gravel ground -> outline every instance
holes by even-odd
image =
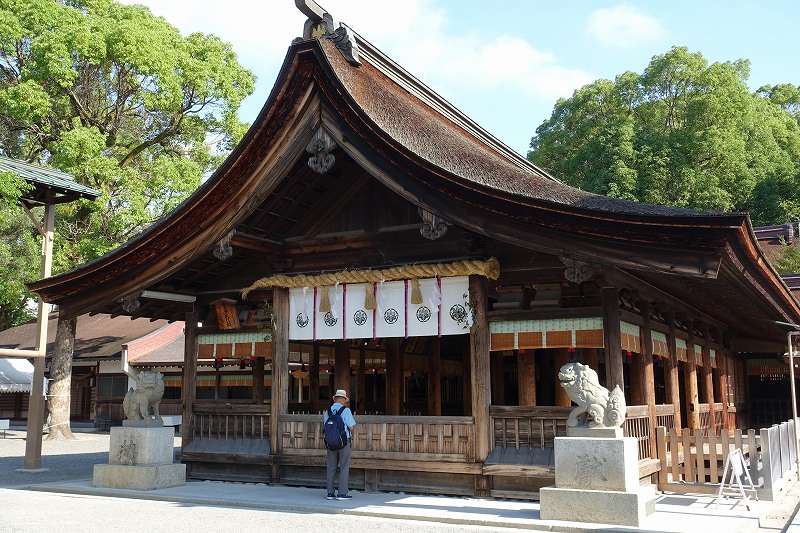
[[[108,454],[110,438],[109,433],[74,433],[76,440],[43,441],[41,465],[43,470],[35,472],[23,471],[26,441],[26,431],[11,430],[6,432],[6,439],[0,438],[0,487],[7,488],[54,482],[87,479],[92,479],[94,465],[108,463]],[[175,438],[176,451],[180,450],[180,437]]]

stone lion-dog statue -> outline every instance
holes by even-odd
[[[624,394],[618,385],[611,392],[599,384],[599,380],[596,372],[588,366],[577,362],[573,362],[562,366],[558,375],[561,385],[565,390],[570,399],[578,405],[569,415],[566,423],[568,427],[609,428],[620,427],[625,420],[626,408]]]
[[[154,419],[160,421],[159,406],[164,393],[165,388],[161,373],[157,371],[141,371],[136,378],[136,389],[130,388],[126,394],[123,401],[123,408],[125,416],[129,420],[150,420]]]

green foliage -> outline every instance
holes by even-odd
[[[790,245],[781,237],[780,239],[782,248],[774,262],[775,269],[781,274],[796,274],[800,273],[800,247]]]
[[[122,5],[111,0],[3,0],[0,4],[0,153],[7,157],[49,165],[74,175],[78,182],[103,192],[98,202],[79,201],[57,207],[54,273],[80,265],[118,246],[177,205],[200,184],[202,176],[214,169],[247,129],[236,116],[241,101],[254,91],[255,77],[238,63],[235,52],[216,36],[196,33],[184,37],[164,19],[153,16],[146,7]],[[0,198],[11,203],[19,195],[19,182],[0,175]],[[26,282],[38,276],[27,274]]]
[[[599,80],[576,91],[571,98],[558,101],[550,118],[537,128],[528,158],[574,186],[600,194],[650,203],[708,210],[749,211],[756,225],[782,222],[797,214],[800,201],[800,127],[797,122],[800,90],[792,86],[780,85],[751,94],[748,90],[749,63],[745,60],[709,64],[700,53],[691,53],[684,47],[675,47],[663,55],[655,56],[642,74],[627,72],[613,80]]]
[[[26,308],[26,304],[32,296],[26,289],[24,282],[35,278],[40,268],[40,249],[27,217],[18,205],[5,205],[1,211],[0,224],[0,331],[33,318],[31,312]]]

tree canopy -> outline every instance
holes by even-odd
[[[0,153],[11,158],[48,165],[74,175],[78,182],[103,192],[98,202],[82,200],[58,208],[53,272],[64,271],[110,251],[177,205],[200,184],[202,176],[215,168],[247,129],[236,117],[240,102],[254,91],[254,74],[241,66],[229,44],[212,35],[194,33],[185,37],[165,20],[154,16],[146,7],[122,5],[111,0],[4,0],[0,5]],[[38,261],[29,272],[14,271],[3,259],[10,242],[18,238],[17,229],[9,221],[16,216],[12,207],[21,185],[6,174],[0,175],[0,203],[4,204],[0,222],[0,278],[22,274],[27,282],[38,277]],[[0,295],[1,306],[7,299]],[[3,285],[0,291],[12,290]]]
[[[762,88],[754,94],[748,90],[749,62],[745,60],[711,64],[699,53],[690,53],[686,47],[674,47],[667,54],[654,56],[643,73],[625,72],[613,80],[598,80],[577,90],[571,98],[558,100],[550,118],[537,128],[528,158],[569,184],[596,193],[650,203],[706,210],[749,211],[755,225],[784,222],[800,215],[800,88],[785,84]]]

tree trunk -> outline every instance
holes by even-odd
[[[72,360],[74,349],[77,318],[65,319],[60,316],[58,321],[54,349],[50,369],[50,378],[47,396],[50,430],[46,440],[75,439],[70,426],[70,411]]]

